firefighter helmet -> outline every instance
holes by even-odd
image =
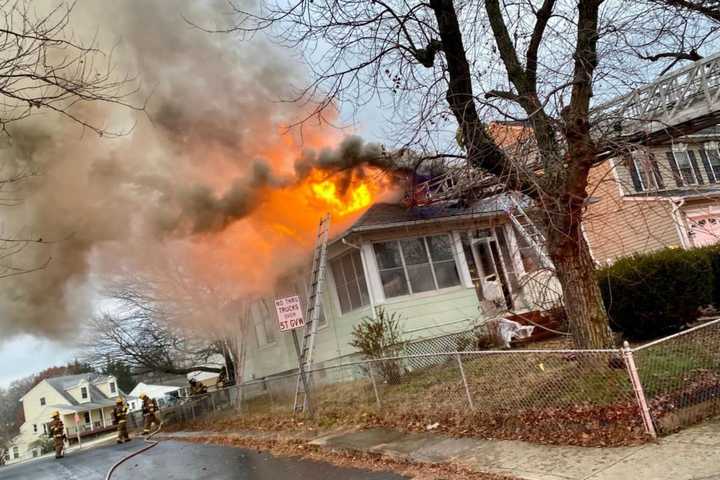
[[[122,398],[120,397],[119,396],[116,400],[116,404],[122,404],[123,402]]]
[[[53,411],[51,415],[51,417],[59,417],[60,414],[59,411]]]
[[[140,399],[142,399],[146,398],[146,394],[145,393],[141,393],[139,396]]]

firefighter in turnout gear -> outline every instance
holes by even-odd
[[[144,421],[143,435],[148,435],[153,425],[159,426],[160,422],[156,414],[159,410],[156,400],[150,398],[144,393],[139,396],[142,400],[142,410]]]
[[[207,392],[207,388],[203,383],[199,382],[194,379],[190,379],[189,381],[191,389],[191,396],[206,394]]]
[[[64,425],[61,419],[58,411],[54,411],[52,415],[52,420],[49,425],[50,429],[50,434],[53,438],[55,451],[55,458],[64,458],[64,440],[65,436],[64,431]]]
[[[112,412],[113,424],[117,426],[117,442],[118,444],[130,441],[127,424],[128,416],[128,406],[123,401],[121,397],[116,400],[116,404]]]

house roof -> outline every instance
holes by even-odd
[[[627,197],[634,198],[652,198],[656,197],[665,198],[693,198],[714,197],[720,195],[720,186],[710,186],[708,187],[680,188],[676,189],[657,191],[640,192],[627,195]]]
[[[83,374],[55,377],[44,380],[63,397],[67,401],[69,405],[75,406],[79,404],[67,391],[80,385],[83,381],[87,382],[90,395],[92,399],[100,399],[104,400],[109,398],[94,385],[97,383],[102,383],[110,380],[112,376],[101,375],[93,373],[83,373]],[[83,406],[88,404],[82,403]]]
[[[465,204],[458,202],[446,202],[429,205],[409,207],[396,203],[377,203],[372,205],[353,225],[333,241],[337,241],[352,233],[385,229],[400,226],[404,226],[429,222],[450,221],[471,218],[493,217],[504,214],[512,205],[508,193],[500,193]]]

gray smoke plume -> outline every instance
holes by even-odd
[[[136,74],[142,83],[140,100],[147,100],[147,114],[137,115],[108,106],[84,107],[81,113],[98,125],[134,124],[132,134],[116,139],[98,138],[53,115],[35,115],[13,127],[10,136],[0,138],[4,173],[21,172],[31,175],[15,194],[23,201],[19,206],[4,208],[4,232],[44,242],[28,243],[24,251],[5,260],[21,270],[45,266],[34,272],[4,279],[0,295],[0,331],[5,339],[24,332],[60,339],[74,338],[78,326],[93,308],[93,291],[89,284],[95,257],[104,256],[103,264],[120,264],[140,250],[162,252],[162,242],[221,232],[261,208],[269,190],[281,189],[305,178],[314,167],[333,173],[350,171],[361,164],[390,168],[390,158],[379,145],[367,144],[357,137],[346,138],[336,150],[306,151],[299,160],[269,155],[283,141],[281,128],[302,114],[298,105],[275,101],[292,93],[290,81],[303,75],[293,58],[259,37],[250,42],[238,42],[230,35],[211,35],[190,26],[184,17],[222,28],[227,20],[225,1],[207,2],[148,0],[133,2],[82,0],[76,4],[72,24],[78,39],[98,34],[101,45],[118,45],[113,53],[118,68]]]

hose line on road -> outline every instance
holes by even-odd
[[[140,449],[128,455],[117,462],[110,468],[104,480],[110,480],[113,473],[121,464],[134,457],[156,446],[160,442],[157,440],[152,440],[152,437],[160,431],[162,427],[162,423],[161,421],[156,430],[147,435],[144,441],[147,445]]]

